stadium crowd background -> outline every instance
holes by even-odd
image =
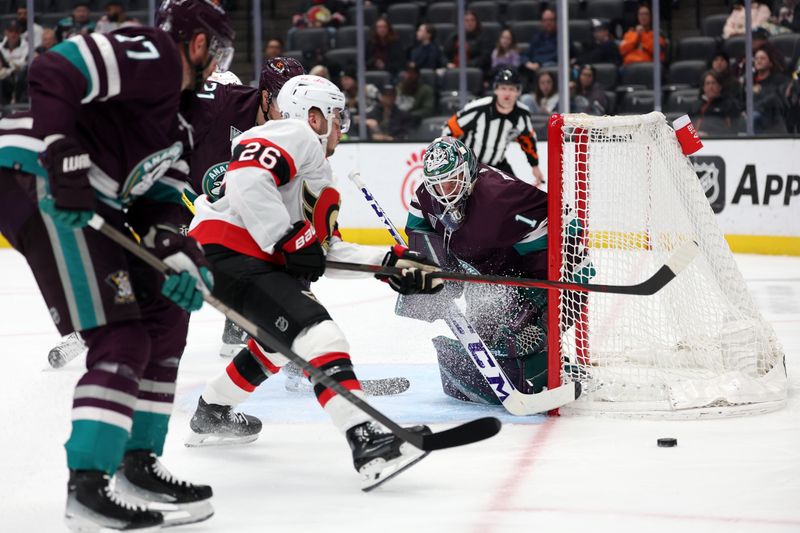
[[[457,32],[458,11],[456,1],[364,1],[365,112],[368,135],[371,140],[430,140],[464,100],[459,93],[459,43]],[[742,135],[746,132],[745,101],[745,9],[742,1],[701,2],[704,13],[697,27],[673,32],[673,20],[701,12],[698,2],[668,0],[660,1],[661,91],[662,110],[670,119],[688,112],[701,135]],[[653,40],[651,4],[624,0],[569,0],[570,111],[594,114],[640,114],[654,109]],[[507,65],[519,70],[523,82],[521,100],[528,106],[539,138],[545,138],[548,114],[563,110],[559,103],[556,29],[558,19],[551,3],[536,0],[469,1],[465,12],[467,101],[492,94],[492,73]],[[330,78],[344,90],[352,116],[358,116],[357,35],[355,1],[338,0],[285,1],[282,11],[268,5],[269,29],[263,36],[264,47],[254,53],[246,35],[237,36],[237,51],[250,48],[251,59],[281,55],[297,58],[310,72]],[[752,1],[753,124],[755,134],[795,134],[800,132],[800,0]],[[151,20],[147,0],[97,0],[87,3],[70,0],[35,0],[34,57],[77,32],[106,31]],[[30,57],[27,33],[27,11],[22,0],[0,0],[4,34],[0,49],[0,105],[2,114],[26,107],[25,75]],[[249,1],[229,0],[224,6],[245,25],[245,34],[249,34]],[[240,62],[233,69],[244,81],[252,78]]]

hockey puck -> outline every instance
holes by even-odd
[[[677,439],[673,438],[659,438],[658,440],[657,438],[657,443],[658,447],[673,447],[677,446]]]

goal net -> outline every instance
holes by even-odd
[[[701,250],[691,264],[663,289],[650,297],[551,290],[548,308],[550,388],[572,379],[581,381],[585,391],[577,401],[562,409],[562,413],[588,412],[647,417],[698,418],[765,412],[782,407],[786,403],[787,385],[783,354],[772,329],[757,310],[695,172],[662,114],[656,112],[641,116],[597,117],[582,115],[553,115],[549,127],[549,279],[623,285],[635,284],[652,275],[667,259],[675,248],[692,239]]]

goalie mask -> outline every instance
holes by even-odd
[[[423,182],[426,190],[438,203],[442,208],[442,212],[439,216],[440,221],[451,230],[455,229],[461,224],[464,214],[464,205],[474,183],[477,167],[476,161],[471,150],[459,140],[451,137],[436,138],[427,148],[423,160]]]

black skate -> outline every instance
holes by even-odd
[[[110,478],[105,473],[98,471],[79,471],[71,470],[68,485],[68,496],[65,515],[65,522],[69,530],[75,532],[90,533],[120,530],[125,531],[134,531],[139,533],[159,531],[164,520],[161,513],[147,510],[123,501],[109,486]]]
[[[246,332],[229,319],[226,319],[222,337],[222,345],[219,353],[220,357],[231,358],[238,354],[245,347],[249,337]]]
[[[232,406],[213,404],[208,404],[200,397],[197,409],[190,422],[191,433],[184,443],[188,447],[192,447],[237,444],[243,444],[255,441],[262,427],[261,421],[256,417],[233,411]]]
[[[418,449],[389,432],[385,432],[381,427],[372,422],[366,422],[350,429],[345,433],[353,454],[354,467],[362,477],[361,489],[366,492],[375,488],[421,460],[429,453]],[[431,430],[427,426],[419,425],[408,429],[413,432],[421,434],[430,434]]]
[[[160,462],[154,453],[148,450],[135,450],[126,453],[115,477],[115,488],[123,495],[146,506],[151,511],[158,511],[163,514],[164,522],[162,527],[167,527],[198,522],[208,519],[215,513],[211,504],[212,490],[210,486],[194,484],[176,479]]]

